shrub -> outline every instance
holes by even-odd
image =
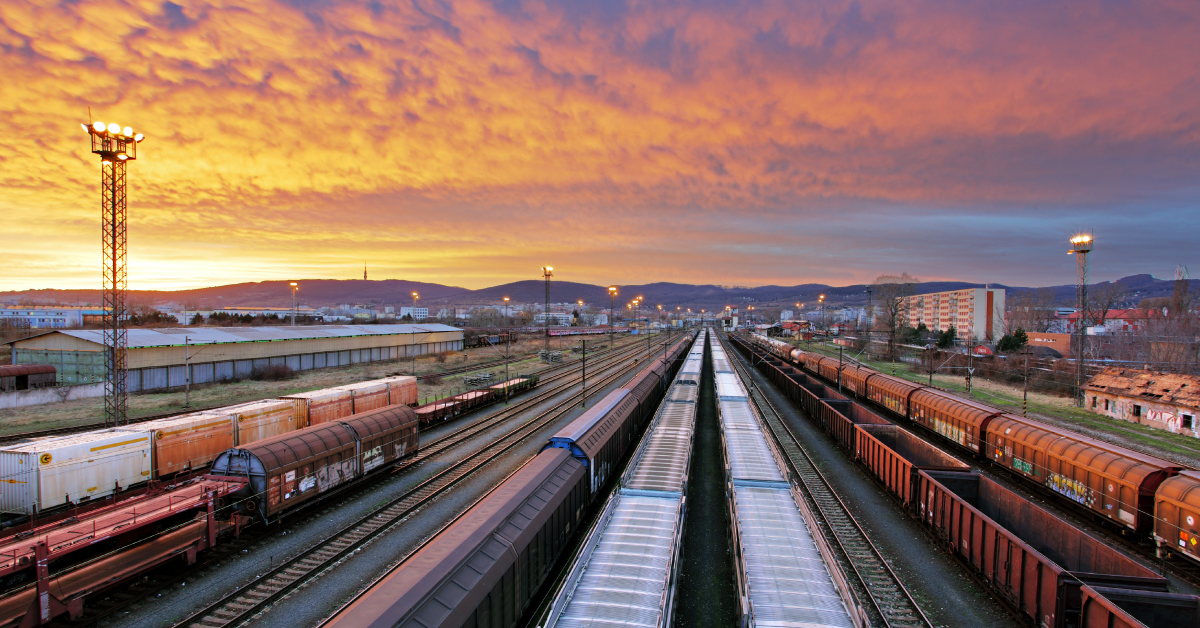
[[[434,373],[430,373],[425,375],[421,376],[421,381],[428,385],[440,385],[442,382],[442,378],[440,374]]]
[[[296,377],[295,371],[287,365],[279,364],[270,366],[263,368],[257,368],[252,371],[249,378],[256,381],[272,381],[292,379]]]

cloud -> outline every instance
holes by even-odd
[[[912,247],[889,246],[890,257],[846,260],[839,253],[904,232],[903,215],[915,208],[931,209],[944,224],[982,216],[976,228],[1001,230],[1012,207],[1076,216],[1089,204],[1094,225],[1127,225],[1113,236],[1147,238],[1194,209],[1200,164],[1199,8],[1188,2],[1112,3],[1090,7],[1021,2],[999,8],[988,2],[607,2],[382,0],[196,1],[49,0],[0,4],[0,181],[5,187],[0,238],[21,243],[24,258],[0,287],[94,285],[98,276],[97,166],[78,128],[88,115],[134,126],[149,136],[130,172],[132,282],[140,287],[201,284],[282,275],[341,276],[368,258],[394,276],[476,286],[517,277],[549,255],[578,259],[579,280],[626,281],[652,261],[654,272],[689,281],[723,281],[704,263],[706,251],[722,251],[721,271],[742,284],[878,275],[885,266],[942,259],[938,242],[912,231]],[[757,258],[752,251],[779,232],[825,232],[806,246],[816,257],[779,243]],[[986,280],[996,269],[969,264],[921,272]],[[1163,224],[1128,224],[1125,216],[1153,206]],[[1039,269],[1017,264],[995,280],[1032,279]],[[862,218],[841,232],[831,214]]]

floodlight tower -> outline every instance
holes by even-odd
[[[137,145],[145,139],[142,133],[134,133],[130,127],[95,121],[90,124],[80,124],[90,137],[92,153],[101,156],[102,174],[102,231],[105,367],[106,372],[105,395],[105,424],[119,425],[127,422],[127,336],[126,332],[127,244],[126,213],[127,209],[126,162],[136,160]]]
[[[289,282],[292,297],[291,318],[291,326],[296,326],[296,317],[297,313],[296,306],[296,292],[298,288],[298,282]]]
[[[1080,234],[1070,239],[1072,247],[1067,253],[1076,255],[1077,263],[1077,306],[1080,314],[1076,328],[1077,337],[1076,348],[1077,353],[1076,368],[1076,405],[1081,408],[1084,404],[1083,395],[1084,365],[1085,356],[1084,345],[1086,338],[1086,327],[1088,320],[1087,277],[1088,265],[1088,256],[1094,247],[1094,240],[1091,234]]]
[[[542,267],[545,284],[544,316],[545,336],[545,358],[548,364],[550,363],[550,356],[549,341],[550,337],[549,330],[549,310],[548,306],[550,294],[550,279],[553,275],[553,269],[550,265]]]

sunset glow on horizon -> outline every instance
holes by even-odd
[[[287,278],[359,279],[365,262],[373,279],[406,279],[475,288],[540,277],[540,267],[552,262],[558,279],[605,285],[663,281],[749,285],[865,282],[883,274],[1023,285],[1069,283],[1075,272],[1062,244],[1083,228],[1105,243],[1093,258],[1093,277],[1102,280],[1145,271],[1167,277],[1178,263],[1199,263],[1193,242],[1200,229],[1200,6],[1193,2],[1111,3],[1101,6],[1060,6],[1037,2],[565,2],[510,0],[259,1],[19,0],[0,5],[2,239],[7,255],[0,290],[100,287],[99,168],[80,123],[115,122],[147,134],[129,171],[130,289],[177,289]]]

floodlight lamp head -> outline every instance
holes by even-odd
[[[1081,253],[1087,253],[1091,251],[1094,245],[1093,237],[1089,234],[1080,234],[1071,238],[1070,240],[1072,247],[1068,254]]]

